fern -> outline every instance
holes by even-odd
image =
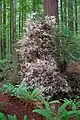
[[[24,120],[28,120],[28,118],[25,114],[24,119]]]
[[[0,111],[0,120],[17,120],[16,115],[11,116],[13,115],[11,115],[5,116],[3,112],[2,114]],[[28,120],[28,119],[27,115],[24,115],[24,120]]]
[[[45,107],[40,106],[36,106],[39,108],[32,111],[35,112],[45,117],[46,119],[51,120],[55,120],[56,116],[55,112],[54,111],[50,106],[48,102],[44,100],[42,100],[42,102],[44,106]]]
[[[17,120],[16,115],[13,116],[11,115],[6,116],[8,117],[8,120]]]
[[[60,107],[58,111],[57,120],[67,120],[71,117],[75,117],[77,119],[75,120],[80,120],[80,110],[78,108],[79,106],[77,105],[80,105],[80,102],[69,100],[65,99],[64,102],[64,104]],[[67,107],[70,107],[70,110],[67,110]]]
[[[8,92],[10,92],[11,97],[12,96],[15,96],[20,99],[25,100],[27,100],[34,101],[43,99],[40,92],[39,93],[38,89],[34,89],[32,92],[30,89],[29,90],[26,84],[24,85],[18,85],[14,86],[11,84],[5,84],[7,85],[3,85],[2,89],[1,87],[1,92],[4,94]]]
[[[0,111],[0,120],[7,120],[6,116],[2,113]]]

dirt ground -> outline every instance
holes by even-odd
[[[6,95],[2,95],[0,92],[0,112],[2,112],[6,115],[9,115],[7,114],[12,115],[16,115],[17,116],[17,120],[23,120],[24,115],[26,114],[28,118],[28,120],[47,120],[45,119],[36,113],[32,113],[32,109],[33,111],[36,107],[36,104],[33,102],[31,102],[27,101],[29,102],[24,102],[17,99],[17,98]]]

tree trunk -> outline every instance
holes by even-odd
[[[73,1],[75,2],[74,5],[75,3],[74,7],[75,5],[75,33],[77,33],[78,29],[77,20],[78,22],[77,17],[77,0]]]
[[[3,0],[3,27],[2,40],[2,56],[4,59],[6,52],[6,2],[7,1]]]
[[[0,60],[2,55],[1,49],[1,45],[2,37],[2,1],[0,1]]]
[[[62,0],[60,0],[60,10],[61,22],[61,28],[63,28],[63,4]]]
[[[25,22],[26,22],[26,18],[27,10],[27,1],[25,0],[23,4],[23,8],[24,14],[23,13],[24,21]]]
[[[19,1],[19,39],[21,35],[21,9],[22,9],[21,5],[21,1]]]
[[[64,23],[67,28],[67,1],[65,0],[64,3]]]
[[[44,14],[50,16],[55,16],[57,21],[58,19],[58,0],[44,0],[44,4],[43,2],[44,6]]]
[[[21,33],[23,33],[23,29],[24,19],[24,4],[22,2],[22,8],[21,13],[22,21],[21,19],[22,23],[22,27],[21,25],[22,29],[21,27]]]
[[[10,47],[11,57],[14,52],[14,35],[15,31],[14,28],[15,30],[14,21],[14,1],[12,0],[10,0]]]
[[[36,6],[35,0],[31,0],[33,1],[33,4],[32,9],[35,14],[36,8],[35,4]]]
[[[73,18],[74,20],[73,11],[73,0],[68,0],[68,26],[71,31],[74,31]]]
[[[17,19],[16,12],[16,7],[17,1],[15,0],[14,3],[14,39],[16,42],[16,17]]]

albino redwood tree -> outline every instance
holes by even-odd
[[[56,16],[57,21],[58,19],[58,0],[44,0],[43,5],[44,3],[44,11],[45,15],[52,16]]]

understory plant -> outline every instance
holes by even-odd
[[[15,72],[13,71],[17,70],[17,63],[18,62],[5,59],[1,59],[3,60],[0,60],[0,79],[1,83],[3,81],[7,81],[12,77],[14,76],[10,76]]]
[[[0,112],[0,120],[17,120],[17,119],[16,115],[12,115],[14,116],[10,115],[5,116],[5,114]],[[24,114],[24,119],[22,120],[28,120],[27,116],[25,115]]]
[[[77,100],[72,101],[74,100],[69,100],[65,99],[64,102],[64,103],[59,109],[57,117],[57,120],[69,120],[69,118],[75,118],[76,120],[80,120],[80,107],[79,109],[80,105],[80,101],[75,101]]]
[[[53,101],[49,103],[50,102],[43,101],[44,105],[44,107],[42,106],[37,106],[37,109],[33,110],[33,112],[35,112],[43,116],[48,120],[69,120],[71,118],[75,118],[76,120],[80,120],[80,108],[79,110],[80,105],[80,101],[75,101],[77,100],[74,101],[65,99],[64,102],[64,104],[59,108],[58,109],[58,113],[55,113],[55,110],[51,108],[51,104],[54,103],[58,102],[57,101]]]
[[[13,86],[12,84],[4,85],[3,88],[1,88],[2,93],[5,93],[10,92],[10,95],[15,96],[21,100],[36,101],[40,101],[41,103],[42,104],[37,104],[37,108],[32,111],[33,112],[35,112],[43,116],[48,120],[69,120],[69,119],[74,117],[76,120],[80,120],[80,99],[75,98],[74,100],[69,99],[71,100],[66,99],[62,101],[64,101],[64,102],[62,106],[58,108],[58,112],[56,113],[54,106],[57,103],[59,103],[59,101],[51,101],[51,102],[44,100],[46,99],[42,97],[40,93],[37,89],[35,89],[31,91],[30,92],[30,87],[27,87],[26,83],[22,84],[24,85],[19,85]],[[15,115],[13,119],[14,120],[16,120]],[[25,117],[24,117],[25,118],[24,120],[28,119]],[[7,120],[5,118],[4,120]],[[1,120],[2,120],[4,119],[0,119]]]
[[[74,31],[71,31],[66,27],[64,25],[62,29],[59,29],[59,32],[58,30],[55,36],[57,40],[58,46],[58,53],[59,51],[58,56],[60,61],[59,62],[63,63],[65,61],[67,63],[75,61],[80,61],[80,35],[77,34],[77,35],[72,32]]]
[[[4,86],[1,88],[1,92],[4,94],[8,92],[9,92],[11,96],[15,96],[21,100],[25,100],[34,101],[38,100],[42,98],[41,94],[38,90],[37,88],[33,90],[32,89],[31,91],[29,86],[28,88],[26,83],[23,83],[23,85],[17,85],[13,86],[13,85],[9,83],[9,84],[2,85]]]
[[[75,36],[71,37],[69,37],[63,36],[62,38],[61,36],[60,47],[60,60],[63,61],[65,60],[67,63],[70,62],[75,61],[79,61],[80,59],[80,37]]]
[[[59,101],[54,101],[48,102],[43,99],[42,101],[41,99],[43,106],[39,106],[38,104],[37,109],[33,110],[33,112],[35,112],[43,116],[48,120],[56,120],[56,113],[53,107],[51,107],[51,104],[53,104]]]

